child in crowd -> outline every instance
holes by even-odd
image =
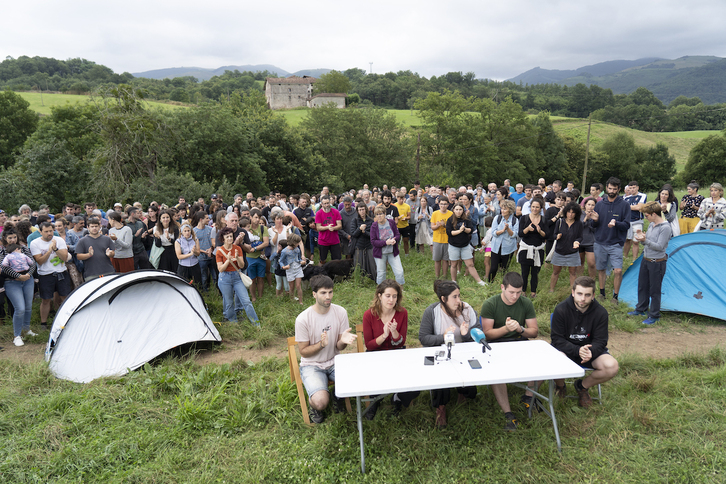
[[[481,243],[481,248],[484,252],[485,262],[485,277],[481,280],[488,280],[491,267],[491,242],[493,235],[492,224],[493,220],[493,216],[488,216],[484,218],[484,226],[486,230],[486,233]]]
[[[289,286],[290,299],[297,299],[300,305],[303,305],[302,280],[303,275],[302,266],[308,262],[303,258],[298,246],[302,240],[298,234],[289,234],[287,240],[287,247],[282,252],[279,263],[282,268],[285,269],[287,279]],[[295,298],[293,294],[297,291],[298,296]]]
[[[283,295],[283,287],[286,294],[290,292],[289,284],[286,275],[286,271],[281,267],[280,260],[283,251],[287,246],[287,239],[279,239],[276,252],[271,257],[271,262],[276,281],[276,294],[278,297]]]
[[[9,244],[7,248],[7,254],[2,262],[2,266],[8,267],[19,274],[27,274],[33,262],[30,257],[23,253],[20,245],[16,244]]]

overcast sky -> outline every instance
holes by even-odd
[[[129,0],[122,2],[36,0],[30,3],[4,2],[0,24],[0,59],[25,55],[64,59],[80,57],[108,66],[118,73],[186,66],[213,68],[228,65],[271,64],[290,72],[311,68],[347,69],[355,66],[367,70],[372,61],[374,74],[407,69],[428,77],[453,71],[474,72],[478,78],[508,79],[537,66],[547,69],[571,69],[609,60],[649,57],[677,58],[686,55],[711,55],[726,57],[726,3],[722,0],[613,0],[609,2],[540,0],[469,1],[465,0],[434,1],[370,0],[365,2],[268,0],[251,2],[235,0],[177,1]]]

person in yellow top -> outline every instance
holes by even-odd
[[[446,223],[453,213],[448,211],[449,201],[443,196],[439,201],[439,210],[433,212],[431,219],[431,226],[433,230],[433,259],[435,263],[435,267],[436,279],[440,276],[443,264],[443,274],[446,275],[449,268],[448,243],[448,236],[446,232]]]
[[[398,192],[397,197],[397,203],[394,204],[398,211],[399,215],[397,223],[397,227],[403,241],[405,255],[409,255],[409,242],[411,239],[411,235],[409,232],[409,222],[411,215],[411,210],[409,205],[405,201],[405,192]]]

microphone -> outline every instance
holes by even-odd
[[[470,333],[475,342],[482,344],[482,350],[483,354],[488,348],[491,352],[491,346],[486,342],[486,337],[483,331],[478,328],[471,328]]]
[[[444,336],[444,341],[446,345],[448,350],[448,354],[447,359],[451,359],[451,349],[452,347],[455,343],[455,337],[453,333],[446,333]]]

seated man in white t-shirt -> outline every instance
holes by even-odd
[[[311,422],[322,423],[325,417],[323,412],[329,403],[328,380],[335,381],[334,357],[348,345],[354,343],[357,337],[351,331],[346,310],[340,306],[332,304],[333,282],[331,278],[322,275],[313,277],[310,281],[315,303],[295,318],[295,337],[301,356],[300,371],[303,384],[309,397]]]

